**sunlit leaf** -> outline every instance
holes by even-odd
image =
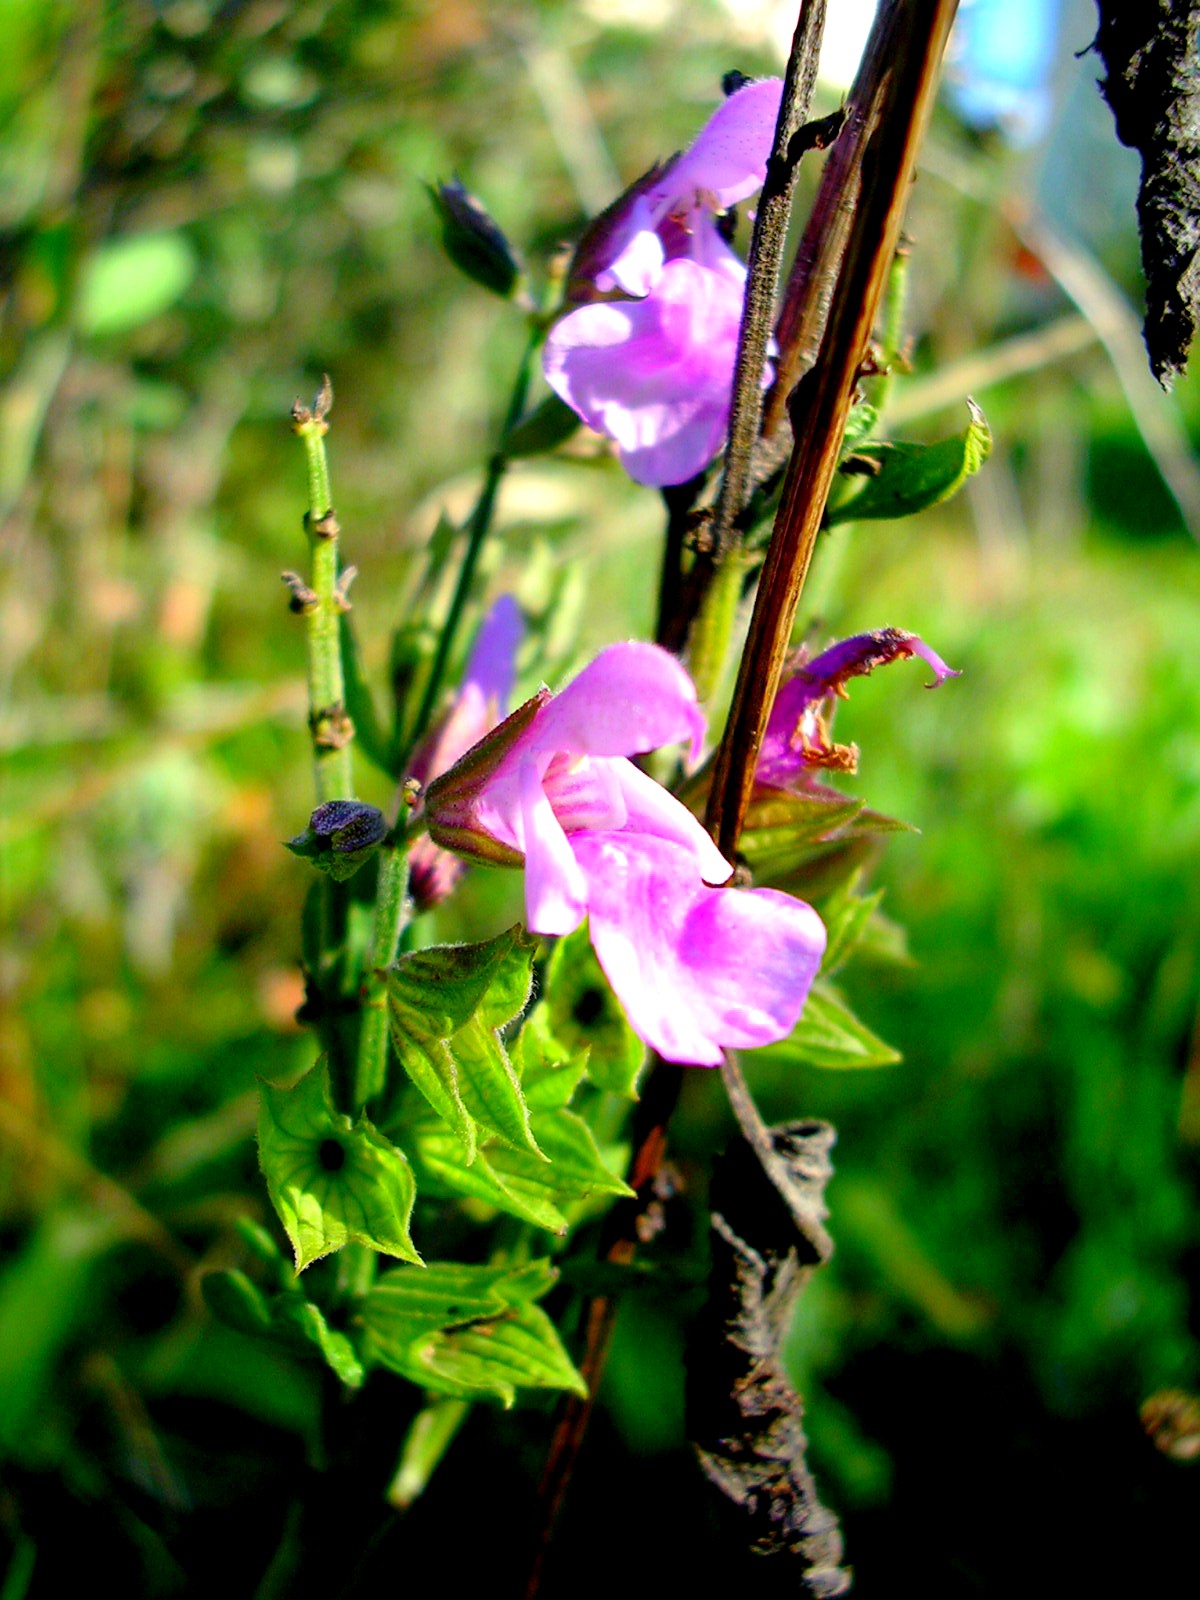
[[[908,442],[884,442],[861,445],[854,455],[873,469],[870,476],[864,476],[857,492],[828,511],[825,518],[829,524],[872,519],[892,519],[908,516],[951,497],[969,477],[978,472],[991,452],[991,432],[980,408],[968,398],[970,421],[963,432],[931,444]]]
[[[295,1252],[297,1270],[349,1243],[361,1243],[376,1251],[416,1263],[421,1261],[408,1232],[415,1192],[414,1178],[406,1158],[363,1117],[356,1123],[333,1109],[326,1066],[322,1061],[289,1089],[262,1084],[259,1121],[259,1155],[269,1194]]]
[[[512,1145],[539,1154],[519,1081],[499,1032],[520,1015],[528,1000],[532,982],[532,959],[538,943],[517,924],[490,941],[472,945],[431,947],[402,957],[388,974],[388,1005],[395,1051],[410,1079],[462,1141],[469,1161],[474,1159],[480,1126]]]
[[[421,1272],[403,1268],[385,1274],[366,1297],[362,1309],[366,1356],[433,1392],[465,1398],[495,1398],[508,1408],[521,1387],[564,1389],[583,1396],[587,1388],[567,1354],[550,1319],[533,1303],[547,1292],[557,1277],[547,1261],[537,1261],[520,1268],[433,1263]]]

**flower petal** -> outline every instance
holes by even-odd
[[[694,685],[683,666],[665,650],[648,643],[633,641],[608,646],[541,710],[531,730],[527,749],[532,752],[563,752],[594,756],[629,756],[688,739],[693,756],[698,755],[705,731],[704,715],[698,707]]]
[[[504,715],[513,688],[516,656],[524,631],[524,624],[520,609],[513,595],[503,594],[496,599],[481,624],[468,660],[463,681],[477,686],[486,702],[494,700],[499,712],[497,720]]]
[[[782,79],[772,78],[745,84],[718,107],[687,152],[672,165],[667,175],[680,196],[690,187],[711,194],[722,208],[733,205],[756,191],[764,181],[782,94]]]
[[[701,1065],[719,1065],[722,1047],[754,1047],[784,1038],[796,1023],[825,948],[825,929],[812,907],[774,890],[711,889],[696,881],[694,859],[687,849],[665,839],[627,833],[580,833],[569,841],[587,881],[590,935],[596,954],[636,1033],[667,1060]]]
[[[706,884],[717,885],[726,883],[733,873],[733,867],[724,857],[705,828],[681,802],[655,781],[627,760],[614,759],[610,764],[624,798],[626,811],[625,831],[659,837],[683,846],[692,855],[697,874]]]
[[[544,934],[567,934],[580,924],[587,907],[587,885],[567,838],[546,796],[535,761],[527,760],[522,763],[520,771],[520,804],[524,854],[527,925],[532,932]]]
[[[667,261],[651,294],[639,302],[585,306],[559,321],[548,335],[543,361],[546,380],[590,427],[613,438],[620,447],[623,464],[635,481],[658,487],[685,481],[704,469],[719,450],[727,424],[742,297],[740,286],[726,272],[710,270],[687,258]]]

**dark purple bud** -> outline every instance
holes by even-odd
[[[516,295],[523,278],[523,268],[519,258],[502,231],[479,200],[456,179],[428,189],[441,220],[444,249],[455,265],[475,282],[506,299]]]
[[[320,870],[328,872],[335,880],[341,881],[351,877],[386,837],[388,826],[383,813],[374,806],[356,800],[336,800],[323,803],[314,810],[306,832],[286,842],[286,847],[294,853],[311,860]]]

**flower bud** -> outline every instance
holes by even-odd
[[[296,854],[310,859],[317,868],[328,873],[337,881],[343,881],[355,873],[386,836],[388,829],[384,814],[374,806],[356,800],[333,800],[320,805],[312,812],[306,832],[286,842],[286,847]]]
[[[443,245],[452,262],[467,276],[480,285],[506,299],[515,297],[523,278],[523,265],[505,235],[479,200],[456,179],[430,189],[429,193],[441,220]]]

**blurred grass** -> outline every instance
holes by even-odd
[[[209,1323],[194,1287],[198,1270],[241,1260],[233,1219],[266,1214],[251,1135],[255,1078],[297,1071],[310,1052],[294,1021],[303,869],[280,848],[309,810],[301,645],[277,572],[302,560],[303,464],[285,415],[328,369],[337,395],[329,448],[361,644],[380,691],[387,644],[440,505],[467,506],[519,351],[521,329],[443,263],[422,181],[458,172],[535,262],[579,226],[589,197],[688,140],[726,68],[773,65],[715,5],[650,7],[359,0],[122,1],[4,0],[0,92],[0,510],[4,511],[0,678],[4,1012],[0,1018],[0,1441],[14,1463],[0,1524],[34,1593],[54,1593],[57,1529],[76,1525],[139,1593],[177,1593],[206,1566],[208,1529],[252,1528],[261,1573],[281,1536],[286,1476],[314,1445],[321,1398],[314,1373]],[[816,1464],[844,1509],[864,1593],[885,1593],[916,1520],[945,1514],[921,1555],[939,1593],[1013,1593],[1011,1571],[994,1552],[1000,1509],[965,1503],[969,1485],[1021,1484],[1069,1549],[1106,1537],[1095,1508],[1125,1484],[1128,1536],[1179,1549],[1180,1478],[1137,1428],[1137,1405],[1155,1388],[1198,1384],[1196,1340],[1200,785],[1197,555],[1104,353],[1094,344],[979,393],[998,444],[971,495],[912,522],[830,534],[813,577],[814,636],[892,624],[920,631],[965,676],[926,696],[914,663],[855,686],[837,729],[864,751],[855,791],[923,830],[892,842],[879,870],[891,915],[909,927],[915,967],[852,971],[847,983],[864,1018],[906,1055],[894,1070],[761,1081],[770,1115],[825,1114],[839,1125],[835,1265],[806,1301],[791,1350],[808,1388]],[[523,463],[506,483],[487,579],[539,611],[568,583],[557,636],[529,671],[556,673],[605,642],[650,628],[660,509],[595,457]],[[931,177],[918,185],[912,274],[916,377],[1071,311],[999,213]],[[678,1442],[679,1314],[641,1308],[616,1346],[597,1460],[633,1485],[644,1453],[667,1506],[696,1492],[668,1452]],[[1032,194],[1034,161],[968,138],[943,115],[936,144],[995,196]],[[691,1174],[727,1130],[711,1078],[688,1083],[679,1157]],[[514,883],[479,874],[440,925],[489,931]],[[1134,300],[1131,189],[1128,230],[1087,244]],[[580,1524],[598,1571],[628,1563],[639,1524],[633,1515],[604,1547]],[[1194,377],[1171,404],[1195,443],[1200,396]],[[362,793],[386,804],[387,787],[360,762]]]

